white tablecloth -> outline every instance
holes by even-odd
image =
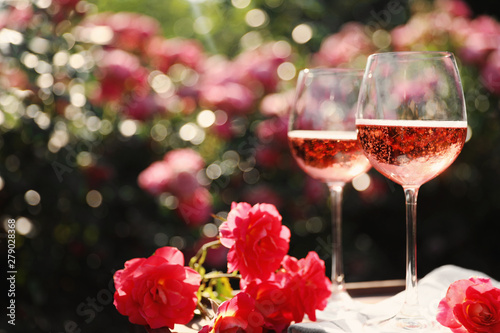
[[[357,302],[358,312],[354,312],[337,319],[329,320],[324,313],[318,312],[318,321],[304,323],[294,324],[289,327],[288,333],[340,333],[344,332],[357,333],[367,332],[364,323],[368,320],[380,318],[387,318],[397,313],[401,307],[404,300],[404,291],[396,295],[375,304],[365,304]],[[474,276],[483,277],[490,277],[483,273],[451,265],[446,265],[432,271],[418,282],[418,288],[419,302],[423,309],[422,315],[426,316],[433,319],[436,317],[437,307],[440,301],[446,294],[448,288],[452,282],[462,279],[467,279]],[[492,283],[499,288],[499,283],[492,279]],[[450,332],[452,331],[443,327],[444,332]]]

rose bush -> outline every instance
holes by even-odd
[[[127,261],[124,269],[117,271],[114,275],[114,279],[116,290],[114,297],[114,305],[121,314],[129,317],[130,322],[141,325],[148,325],[153,329],[167,326],[172,329],[175,324],[186,324],[193,318],[198,299],[197,294],[200,285],[201,275],[188,267],[184,267],[184,256],[178,249],[170,247],[162,247],[148,258],[137,258]]]
[[[500,332],[500,289],[494,287],[489,278],[475,278],[459,280],[451,284],[447,291],[446,295],[439,304],[437,318],[438,322],[449,328],[455,333],[496,333]]]

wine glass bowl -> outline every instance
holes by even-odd
[[[358,100],[357,126],[359,142],[373,167],[383,175],[403,187],[405,195],[407,232],[406,237],[406,281],[405,300],[399,313],[391,319],[376,323],[369,323],[384,332],[407,332],[408,330],[429,332],[438,331],[440,327],[432,320],[425,317],[418,301],[416,259],[416,212],[418,191],[421,185],[436,177],[450,166],[460,153],[465,143],[467,134],[467,120],[463,90],[454,55],[448,52],[390,52],[369,55]]]
[[[342,311],[348,311],[353,308],[353,303],[345,288],[342,256],[341,223],[341,211],[343,187],[355,177],[367,171],[371,166],[364,154],[357,140],[356,120],[357,100],[364,70],[323,68],[319,69],[305,69],[300,71],[297,82],[296,97],[289,124],[288,135],[289,145],[293,156],[301,169],[310,176],[327,184],[330,191],[332,219],[332,295],[324,312],[328,314],[326,318],[331,319]]]

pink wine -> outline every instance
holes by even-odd
[[[440,174],[454,161],[461,151],[466,139],[467,125],[465,121],[384,120],[379,119],[373,120],[360,119],[356,121],[359,141],[372,165],[376,169],[383,175],[401,185],[410,185],[419,186]]]
[[[371,166],[364,154],[357,140],[356,131],[345,132],[341,131],[294,130],[288,133],[289,142],[293,156],[301,168],[312,177],[325,182],[339,182],[346,183],[350,181],[355,177],[367,171]]]

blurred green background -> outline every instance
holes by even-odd
[[[330,271],[330,214],[326,187],[304,175],[291,158],[286,141],[286,117],[298,70],[308,66],[363,66],[369,53],[392,50],[448,50],[457,54],[466,97],[471,137],[455,163],[444,173],[420,188],[418,214],[418,273],[420,277],[443,264],[453,264],[480,271],[500,280],[498,237],[500,209],[500,46],[500,26],[491,2],[411,1],[185,0],[104,0],[84,2],[76,0],[37,0],[0,3],[0,213],[2,253],[7,253],[7,219],[16,219],[16,327],[9,326],[3,316],[0,332],[128,332],[131,328],[126,317],[119,315],[112,304],[112,274],[131,258],[150,256],[158,246],[178,246],[188,259],[201,244],[215,237],[218,223],[209,213],[225,215],[234,201],[275,203],[292,233],[290,254],[302,259],[309,251],[317,251]],[[344,261],[347,282],[404,278],[405,243],[404,200],[402,189],[372,170],[356,186],[346,185],[344,200]],[[152,189],[165,174],[153,172],[144,184],[137,177],[169,152],[184,148],[194,149],[205,162],[188,176],[200,197],[191,197],[178,187]],[[209,268],[225,269],[224,251],[216,251],[208,263]],[[141,13],[121,21],[110,13]]]

